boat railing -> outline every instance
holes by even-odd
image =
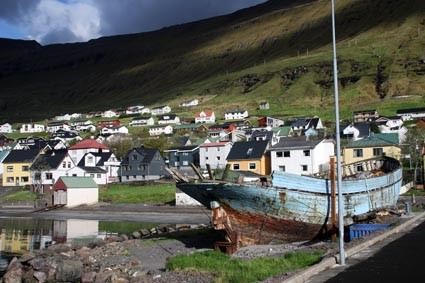
[[[382,170],[386,171],[390,171],[396,169],[400,167],[400,162],[397,160],[389,157],[381,156],[367,159],[347,164],[342,164],[341,168],[342,174],[342,179],[348,178],[351,176],[355,176],[360,173],[364,175],[364,172]],[[330,178],[331,169],[316,173],[308,175],[312,177],[325,178]]]

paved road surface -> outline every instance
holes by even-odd
[[[307,283],[338,282],[399,282],[424,282],[423,275],[423,271],[425,268],[425,223],[423,218],[416,220],[411,228],[406,231],[398,233],[394,233],[382,241],[377,243],[346,259],[346,266],[337,265],[323,271],[305,281]]]

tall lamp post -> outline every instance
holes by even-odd
[[[338,201],[338,216],[339,238],[340,264],[341,265],[345,265],[344,237],[343,207],[342,184],[341,156],[340,136],[339,117],[339,109],[338,86],[338,73],[337,64],[336,47],[335,24],[335,13],[334,0],[331,0],[332,16],[332,32],[333,54],[333,64],[334,82],[335,110],[336,130],[337,170],[337,179]]]

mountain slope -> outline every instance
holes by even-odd
[[[142,104],[148,105],[169,103],[173,106],[184,100],[195,97],[201,100],[200,109],[214,109],[219,113],[230,108],[245,107],[258,114],[272,114],[284,116],[319,115],[330,119],[333,109],[330,1],[288,1],[275,0],[228,15],[168,28],[153,32],[100,38],[83,43],[38,46],[31,41],[24,47],[0,47],[6,56],[0,56],[0,121],[14,122],[43,119],[62,113],[84,112]],[[425,55],[422,50],[425,43],[425,2],[420,0],[393,1],[339,0],[336,9],[341,111],[346,118],[352,110],[373,107],[388,115],[400,106],[425,105]],[[271,101],[272,109],[268,111],[256,111],[259,101]],[[395,100],[390,97],[401,97],[415,95],[408,98]]]

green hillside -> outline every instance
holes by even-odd
[[[84,43],[41,46],[33,42],[16,43],[11,40],[0,40],[0,122],[17,122],[45,119],[59,114],[120,108],[136,104],[154,106],[166,103],[177,110],[177,105],[183,101],[194,98],[200,99],[200,106],[180,114],[192,117],[195,110],[215,110],[218,117],[226,110],[237,108],[247,108],[251,115],[275,115],[285,117],[318,115],[325,120],[333,120],[333,93],[330,1],[294,1],[272,0],[263,4],[228,15],[183,25],[174,26],[153,32],[100,38]],[[336,4],[336,24],[340,89],[340,110],[342,119],[350,119],[352,111],[363,109],[377,109],[381,115],[394,115],[399,108],[425,107],[425,0],[390,1],[386,0],[338,0]],[[258,110],[258,103],[268,100],[271,110]]]

